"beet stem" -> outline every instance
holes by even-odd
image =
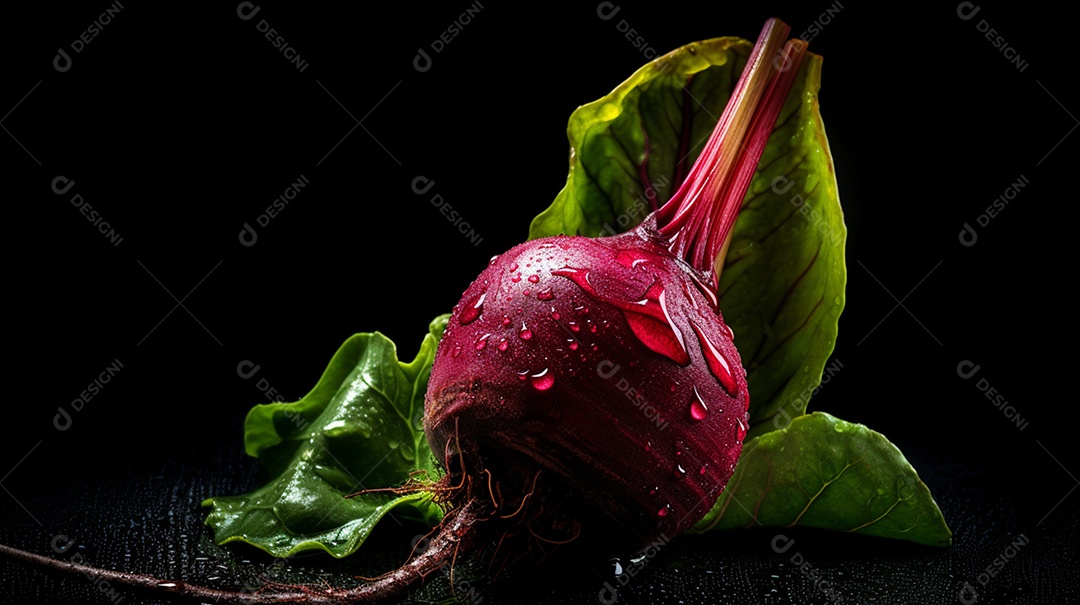
[[[453,574],[453,565],[459,553],[471,553],[481,545],[485,528],[482,523],[490,518],[489,504],[473,497],[460,507],[452,510],[445,516],[438,532],[425,550],[398,568],[366,584],[352,588],[323,588],[290,586],[292,591],[270,592],[270,584],[265,591],[249,592],[217,589],[174,580],[159,579],[150,575],[97,568],[87,565],[56,559],[0,544],[0,554],[37,566],[64,573],[84,575],[96,582],[107,581],[116,585],[216,603],[245,605],[253,604],[288,603],[304,604],[385,603],[399,600],[410,590],[421,585],[426,577],[448,565]]]
[[[711,273],[726,253],[730,233],[770,134],[788,93],[806,48],[806,42],[792,40],[784,43],[791,28],[778,19],[769,19],[758,37],[736,86],[706,145],[686,178],[657,214],[658,232],[669,241],[671,252],[699,270]]]

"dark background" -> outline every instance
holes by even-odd
[[[242,457],[241,420],[251,405],[267,401],[260,379],[285,400],[297,400],[313,386],[338,345],[355,332],[381,331],[398,344],[401,359],[412,359],[432,317],[447,311],[490,257],[525,239],[530,219],[549,205],[566,180],[566,121],[575,107],[604,95],[648,60],[618,29],[625,20],[657,54],[697,40],[729,34],[754,39],[767,17],[782,17],[797,35],[831,8],[840,10],[809,43],[825,59],[820,99],[848,229],[848,293],[834,358],[844,365],[809,406],[870,426],[897,443],[924,476],[962,542],[954,555],[929,555],[902,544],[828,538],[812,544],[820,568],[834,572],[870,559],[872,581],[846,585],[852,599],[889,599],[899,587],[872,570],[901,570],[933,558],[944,595],[974,577],[1020,533],[1032,542],[983,592],[982,602],[1040,602],[1075,584],[1076,493],[1073,313],[1075,171],[1080,103],[1073,81],[1071,16],[1025,4],[1007,9],[984,6],[968,21],[953,2],[930,8],[891,7],[885,15],[862,7],[818,2],[793,7],[674,2],[642,9],[623,4],[612,20],[600,19],[595,3],[517,7],[451,3],[434,10],[397,2],[353,8],[260,5],[254,20],[240,20],[234,2],[210,8],[127,4],[77,55],[70,46],[110,4],[21,6],[6,13],[0,144],[5,175],[9,357],[7,417],[0,468],[4,540],[43,553],[56,533],[72,534],[97,560],[178,534],[146,531],[144,502],[183,517],[198,533],[202,498],[249,487],[254,464]],[[5,600],[101,600],[76,580],[49,580],[4,561]],[[665,590],[672,560],[638,584],[635,599],[702,599],[692,574]],[[482,238],[475,246],[409,185],[424,175]],[[118,359],[123,369],[58,432],[52,417]],[[115,247],[69,201],[78,192],[124,239]],[[264,18],[309,65],[299,72],[255,27]],[[311,183],[265,227],[256,220],[302,174]],[[1021,176],[1031,183],[985,227],[976,219]],[[769,581],[795,596],[809,584],[795,574],[755,577],[752,603]],[[470,5],[481,10],[438,54],[430,46]],[[994,387],[1027,422],[1022,431],[986,398],[979,385]],[[766,535],[733,539],[758,555],[749,566],[775,564]],[[978,29],[984,19],[1027,64],[1021,72]],[[716,567],[738,570],[739,550],[728,545]],[[236,366],[247,359],[261,367],[256,378],[241,379]],[[238,236],[246,222],[258,231],[255,245],[243,246]],[[687,540],[686,552],[712,562],[701,540]],[[977,376],[964,380],[956,369],[965,359],[979,365]],[[118,486],[131,488],[131,510],[118,511]],[[74,60],[65,73],[52,66],[60,47]],[[57,175],[76,182],[64,196],[50,189]],[[422,73],[412,63],[421,47],[433,58]],[[958,240],[966,222],[978,232],[972,247]],[[130,519],[122,534],[100,526]],[[197,547],[177,548],[180,561]]]

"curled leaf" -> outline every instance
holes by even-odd
[[[209,498],[203,505],[213,507],[205,522],[214,528],[217,542],[244,541],[282,558],[302,550],[321,549],[338,558],[357,550],[378,522],[388,513],[434,525],[442,511],[423,492],[400,495],[388,492],[368,492],[345,498],[356,491],[402,486],[416,470],[426,473],[434,480],[439,473],[420,424],[424,394],[437,342],[444,331],[447,315],[434,319],[414,361],[407,363],[398,362],[394,343],[378,332],[355,334],[340,347],[315,388],[299,402],[263,404],[252,409],[245,422],[245,445],[248,453],[261,459],[273,479],[249,494]]]

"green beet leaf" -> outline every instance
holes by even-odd
[[[952,534],[929,490],[898,448],[880,434],[863,425],[843,421],[821,411],[795,418],[786,428],[760,435],[747,443],[735,472],[721,498],[694,530],[701,532],[716,529],[805,526],[908,540],[925,545],[944,546],[951,544]]]
[[[248,453],[259,458],[270,480],[249,494],[209,498],[203,504],[212,508],[206,519],[219,543],[244,541],[282,558],[303,550],[321,549],[336,557],[344,557],[359,548],[375,526],[387,513],[433,526],[442,512],[426,493],[399,495],[388,492],[368,492],[346,499],[356,491],[402,486],[414,471],[423,471],[432,481],[441,474],[429,449],[421,424],[425,390],[437,343],[445,328],[448,314],[433,320],[414,361],[407,363],[398,362],[395,344],[379,332],[355,334],[340,347],[313,391],[297,402],[259,405],[250,410],[245,422],[245,446]]]
[[[719,283],[721,311],[732,330],[748,374],[752,436],[786,426],[790,419],[802,415],[835,345],[839,317],[844,306],[846,275],[844,252],[846,233],[831,156],[817,102],[823,58],[808,52],[764,152],[737,221]],[[645,65],[607,96],[574,110],[567,129],[572,151],[568,181],[551,206],[532,221],[530,239],[562,234],[593,236],[610,235],[631,228],[670,197],[689,170],[722,113],[753,45],[748,40],[726,37],[689,44]]]

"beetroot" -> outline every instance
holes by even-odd
[[[489,499],[498,510],[523,505],[544,480],[553,491],[583,502],[588,513],[612,523],[630,546],[642,546],[661,535],[670,538],[692,527],[714,504],[734,471],[748,424],[749,392],[738,352],[718,306],[716,264],[805,47],[800,41],[782,49],[787,27],[772,20],[765,27],[731,100],[693,170],[672,198],[631,231],[610,237],[558,236],[528,241],[493,259],[467,290],[454,310],[437,351],[427,390],[424,425],[428,443],[451,472],[495,486]],[[577,532],[583,512],[577,508],[555,511],[546,502],[529,504],[537,513],[528,521],[533,532]],[[451,505],[487,495],[465,490],[451,498]]]
[[[298,588],[293,592],[234,593],[104,570],[88,572],[111,581],[222,602],[379,602],[397,597],[435,571],[459,558],[484,552],[492,564],[502,565],[535,545],[562,544],[586,534],[626,548],[641,548],[656,538],[670,539],[695,525],[716,502],[735,469],[747,429],[749,397],[745,370],[718,304],[718,273],[733,223],[807,45],[799,40],[785,41],[790,28],[776,19],[767,21],[731,99],[695,165],[670,199],[629,232],[609,237],[558,236],[525,242],[492,259],[455,306],[437,350],[428,383],[423,424],[427,440],[446,472],[435,484],[417,480],[392,492],[430,491],[447,512],[430,541],[402,567],[355,589]],[[1,553],[75,573],[88,573],[87,568],[0,546]]]
[[[539,468],[593,506],[642,543],[662,534],[671,537],[689,528],[709,510],[733,471],[746,429],[748,398],[745,375],[731,337],[717,308],[712,276],[672,256],[654,228],[647,226],[609,238],[557,237],[524,243],[497,257],[470,287],[450,320],[436,356],[429,383],[424,429],[435,453],[452,452],[439,460],[454,465],[454,451],[464,452],[465,473],[489,472],[508,497],[514,484],[519,499],[526,491]]]

